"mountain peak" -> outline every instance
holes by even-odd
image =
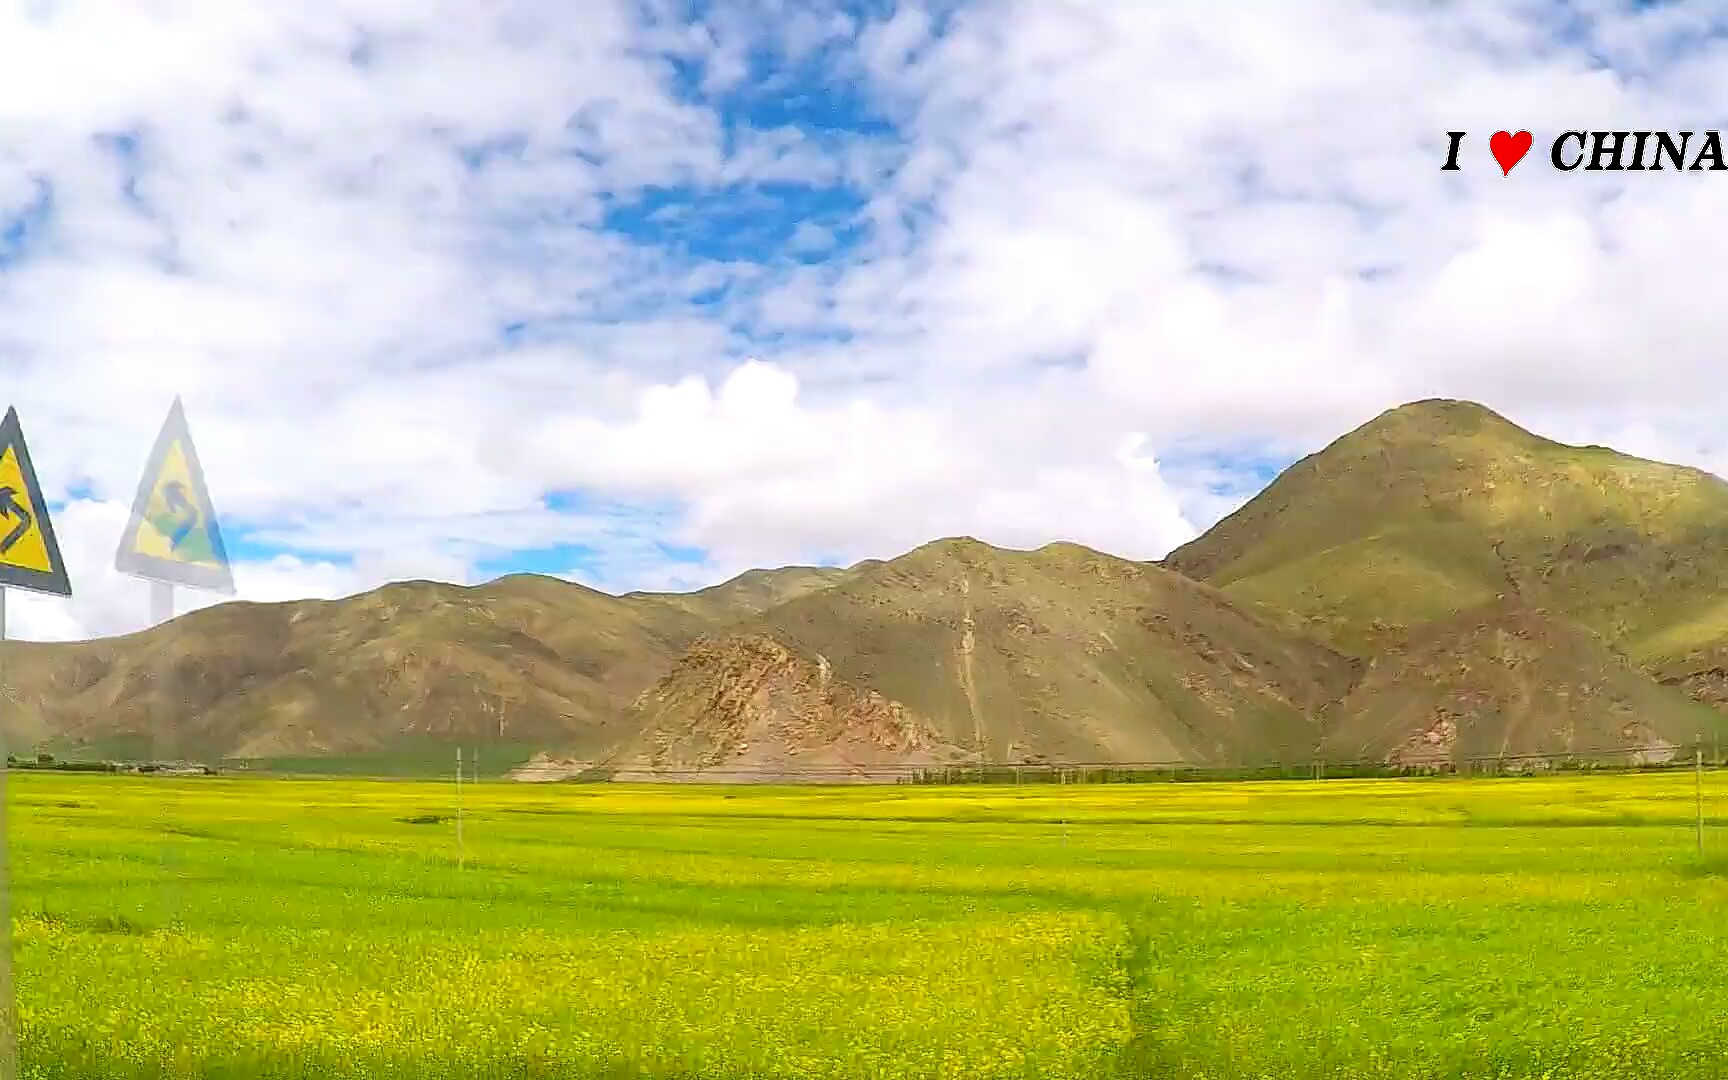
[[[1338,440],[1334,445],[1362,436],[1375,436],[1396,441],[1414,440],[1425,441],[1448,437],[1486,436],[1517,441],[1545,441],[1484,405],[1468,400],[1440,398],[1430,398],[1410,402],[1388,410]]]
[[[1391,409],[1291,467],[1254,499],[1166,559],[1164,565],[1224,589],[1233,598],[1296,613],[1310,632],[1357,656],[1389,646],[1406,630],[1509,593],[1549,606],[1619,643],[1654,648],[1659,626],[1665,650],[1684,626],[1687,641],[1728,629],[1728,607],[1717,614],[1707,600],[1728,577],[1728,565],[1716,556],[1728,511],[1728,485],[1698,470],[1652,462],[1597,447],[1576,447],[1544,438],[1473,402],[1429,398]]]
[[[1499,417],[1497,413],[1480,403],[1464,399],[1436,397],[1410,401],[1385,411],[1382,415],[1442,416]]]
[[[891,562],[919,562],[931,560],[956,560],[969,563],[985,560],[993,560],[1003,555],[1005,550],[994,546],[970,536],[950,536],[923,544]]]

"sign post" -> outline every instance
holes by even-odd
[[[175,613],[175,585],[233,595],[234,589],[228,557],[180,399],[176,398],[151,450],[116,557],[118,571],[150,582],[150,622],[153,627],[171,620]],[[158,725],[153,734],[153,749],[160,764],[179,757],[180,751],[171,720]],[[167,843],[162,849],[164,875],[173,886]]]
[[[196,449],[192,441],[180,399],[175,399],[150,454],[115,561],[120,572],[150,581],[150,624],[159,625],[174,618],[176,585],[233,595],[234,587],[229,562]],[[162,756],[165,731],[157,731],[157,757]]]
[[[70,598],[70,581],[15,409],[9,408],[0,426],[0,694],[4,694],[0,709],[12,703],[13,695],[5,688],[6,590],[21,589]],[[0,932],[5,938],[0,944],[0,1080],[15,1080],[18,1074],[16,993],[13,979],[8,828],[3,816],[8,805],[5,762],[0,761]],[[5,754],[4,723],[0,720],[0,755]]]

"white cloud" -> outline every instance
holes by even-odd
[[[1671,129],[1712,111],[1694,99],[1678,110],[1673,94],[1586,70],[1582,47],[1508,63],[1464,46],[1469,31],[1505,37],[1504,20],[1449,8],[1444,15],[1361,5],[1282,5],[1241,26],[1208,17],[1199,5],[1068,5],[1044,2],[968,10],[960,29],[913,69],[884,76],[927,89],[917,127],[928,145],[958,146],[962,163],[934,184],[920,175],[914,194],[936,190],[940,226],[913,255],[860,267],[857,275],[900,282],[925,343],[926,379],[941,381],[954,357],[1011,366],[1067,342],[1094,361],[1082,379],[1162,433],[1220,437],[1274,427],[1309,441],[1421,387],[1487,396],[1505,407],[1608,400],[1624,388],[1627,353],[1642,350],[1648,308],[1613,300],[1631,288],[1673,317],[1711,313],[1710,303],[1676,304],[1669,286],[1693,277],[1687,224],[1728,205],[1728,188],[1713,177],[1557,175],[1546,163],[1546,141],[1564,125],[1607,126],[1634,118]],[[1543,133],[1527,164],[1507,179],[1485,160],[1487,133],[1512,121]],[[1465,174],[1439,173],[1444,130],[1470,129]],[[1708,57],[1678,63],[1666,74],[1685,81]],[[1251,285],[1219,280],[1213,266],[1248,276]],[[1386,275],[1375,284],[1356,277],[1370,268]]]
[[[1259,11],[1251,25],[1216,19],[1200,5],[1001,3],[966,9],[948,38],[928,48],[917,15],[884,22],[860,47],[885,90],[914,116],[909,164],[876,202],[879,222],[924,205],[934,222],[903,250],[885,242],[834,288],[859,354],[892,359],[895,442],[868,474],[910,478],[890,494],[851,480],[831,450],[849,426],[836,406],[812,405],[797,413],[817,431],[795,440],[811,473],[803,488],[748,480],[701,419],[653,431],[652,409],[618,437],[653,443],[634,459],[686,462],[694,537],[711,540],[716,521],[737,519],[774,538],[794,534],[791,520],[842,526],[851,550],[895,548],[910,530],[946,531],[940,505],[977,532],[1006,540],[1066,536],[1151,555],[1182,538],[1178,506],[1221,511],[1227,502],[1158,486],[1112,501],[1095,493],[1121,490],[1099,435],[1145,429],[1156,445],[1269,441],[1289,453],[1308,450],[1384,407],[1431,394],[1475,397],[1550,430],[1598,429],[1628,401],[1700,432],[1674,456],[1704,464],[1726,457],[1720,383],[1706,374],[1728,320],[1712,294],[1728,185],[1715,175],[1556,174],[1545,161],[1548,141],[1567,126],[1689,128],[1728,104],[1714,43],[1629,82],[1588,65],[1585,41],[1562,45],[1495,10],[1433,12],[1354,5],[1284,5]],[[1540,133],[1527,164],[1508,178],[1488,161],[1486,137],[1503,124]],[[1655,35],[1702,10],[1651,20],[1614,13],[1600,34],[1647,58]],[[1440,174],[1445,130],[1470,130],[1464,174]],[[817,380],[831,352],[779,357]],[[1084,356],[1084,370],[1030,375],[1041,362]],[[1038,412],[1038,438],[1026,439],[1020,420]],[[757,437],[793,426],[785,419],[752,428]],[[746,491],[724,494],[717,473],[732,477]],[[1026,473],[996,467],[1012,453]]]
[[[657,349],[713,350],[727,335],[704,325],[680,325],[677,297],[658,303],[654,321],[590,333],[561,347],[496,356],[498,327],[555,311],[593,312],[665,293],[669,268],[594,229],[596,194],[719,174],[724,165],[713,113],[677,101],[660,66],[634,53],[638,39],[624,6],[588,5],[578,19],[556,4],[418,5],[362,0],[296,13],[279,5],[166,3],[117,12],[107,5],[59,4],[41,14],[0,12],[0,364],[51,496],[82,486],[115,504],[129,497],[153,433],[174,394],[184,394],[218,506],[229,518],[345,557],[337,563],[295,558],[236,568],[243,595],[270,597],[348,592],[406,572],[464,580],[475,557],[521,538],[498,535],[498,519],[538,518],[538,533],[569,533],[544,519],[542,486],[481,467],[481,448],[525,412],[574,400],[597,404],[633,373],[615,360],[649,337]],[[74,502],[60,531],[96,554],[73,557],[79,599],[68,604],[30,598],[15,606],[19,633],[55,637],[134,628],[142,590],[106,570],[120,525]],[[5,236],[14,216],[47,189],[53,213],[22,241]],[[485,169],[466,169],[458,151],[492,146]],[[763,166],[784,171],[783,154],[765,153]]]
[[[1728,110],[1728,67],[1713,4],[1588,5],[1582,34],[1539,5],[1409,6],[1322,2],[1256,5],[1251,18],[1219,19],[1212,4],[993,0],[960,7],[907,5],[873,22],[835,7],[761,0],[722,5],[698,28],[624,4],[342,2],[311,6],[179,1],[125,8],[89,3],[0,12],[0,230],[46,190],[52,211],[24,240],[0,239],[0,364],[49,488],[94,492],[64,512],[80,599],[15,604],[21,633],[57,637],[129,628],[143,590],[107,571],[123,505],[168,400],[183,393],[218,505],[232,521],[298,553],[237,570],[246,596],[338,595],[404,573],[467,581],[502,550],[587,544],[596,554],[573,573],[609,586],[699,584],[750,565],[885,554],[952,532],[1024,546],[1069,537],[1140,557],[1157,555],[1239,500],[1246,475],[1231,454],[1296,455],[1397,402],[1435,394],[1478,398],[1528,424],[1711,466],[1728,462],[1719,348],[1728,326],[1716,285],[1728,271],[1728,180],[1718,173],[1557,174],[1546,147],[1563,128],[1701,129]],[[865,187],[864,209],[800,222],[759,191],[728,189],[716,205],[782,215],[783,259],[704,258],[683,246],[702,216],[676,203],[655,219],[665,243],[603,230],[606,206],[688,182],[712,196],[741,181],[825,185],[843,176]],[[822,64],[835,94],[859,88],[905,137],[744,127],[681,92],[672,56],[695,66],[687,85],[773,103],[806,91],[785,63]],[[1536,133],[1531,155],[1507,178],[1488,157],[1487,136],[1502,126]],[[1440,173],[1447,130],[1468,130],[1462,173]],[[584,488],[574,508],[548,506],[549,492]],[[525,325],[528,344],[500,346],[501,327]]]
[[[7,589],[7,637],[22,640],[63,640],[80,638],[89,633],[118,633],[140,628],[149,622],[149,585],[121,576],[114,566],[116,548],[130,507],[116,502],[74,501],[53,515],[56,537],[74,587],[71,600]]]
[[[818,406],[801,401],[796,376],[771,364],[748,360],[716,387],[694,378],[644,391],[635,417],[615,424],[577,416],[557,419],[506,444],[509,456],[533,474],[594,490],[676,499],[690,508],[674,539],[709,550],[725,565],[777,564],[818,555],[842,560],[891,556],[935,536],[968,533],[1013,546],[1036,546],[1055,536],[1051,508],[1062,507],[1061,535],[1138,557],[1155,557],[1193,535],[1139,434],[1061,447],[1075,433],[1054,428],[1020,395],[968,409],[965,400],[888,408],[858,400]]]

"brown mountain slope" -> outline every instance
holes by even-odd
[[[1337,720],[1327,740],[1327,757],[1346,760],[1383,759],[1412,763],[1543,754],[1568,754],[1642,746],[1659,757],[1702,736],[1708,738],[1728,727],[1722,715],[1662,687],[1587,629],[1505,599],[1462,612],[1415,630],[1404,648],[1374,658],[1356,689],[1330,712]]]
[[[5,645],[11,709],[3,717],[11,745],[92,753],[278,756],[383,751],[416,740],[515,745],[583,758],[673,762],[897,761],[950,746],[982,760],[1254,762],[1307,759],[1329,731],[1331,753],[1388,753],[1463,707],[1472,719],[1459,737],[1467,748],[1551,746],[1554,730],[1572,739],[1684,741],[1697,722],[1682,693],[1720,704],[1728,695],[1728,484],[1700,472],[1542,440],[1475,404],[1430,400],[1390,411],[1294,466],[1251,502],[1157,567],[1062,543],[1024,553],[953,539],[843,570],[801,567],[751,572],[700,593],[611,596],[552,579],[518,575],[472,589],[410,581],[337,603],[225,604],[131,637],[72,645]],[[1655,685],[1624,666],[1619,649],[1669,685]]]
[[[399,583],[343,601],[220,605],[128,637],[68,645],[8,643],[7,676],[19,707],[8,712],[8,744],[123,754],[265,756],[373,751],[408,738],[461,739],[600,747],[621,739],[619,706],[656,677],[708,623],[678,606],[649,600],[632,603],[558,580],[514,575],[474,589],[422,582]]]
[[[772,570],[749,570],[719,585],[688,593],[664,593],[638,592],[625,594],[624,599],[663,604],[687,611],[705,621],[717,625],[758,613],[792,599],[824,589],[847,577],[851,570],[831,567],[790,566]]]
[[[552,579],[518,575],[472,589],[413,581],[338,602],[220,605],[128,637],[79,645],[8,645],[9,681],[19,701],[8,727],[11,744],[88,753],[248,757],[376,752],[416,739],[520,743],[591,760],[652,734],[662,760],[697,760],[756,731],[757,761],[909,761],[926,749],[1008,759],[1207,761],[1308,756],[1320,736],[1314,716],[1350,684],[1349,662],[1237,610],[1214,591],[1164,571],[1063,544],[1032,552],[1000,551],[974,541],[944,541],[887,562],[870,561],[846,571],[800,568],[748,574],[702,593],[610,596]],[[697,637],[737,630],[730,662],[708,645],[678,659]],[[909,726],[906,746],[882,735],[885,715]]]
[[[701,640],[674,665],[673,670],[639,698],[632,709],[641,731],[607,759],[619,779],[715,778],[767,780],[795,777],[860,780],[894,778],[912,767],[959,763],[969,758],[897,703],[834,677],[827,663],[797,654],[770,638],[751,634]]]
[[[1172,552],[1163,565],[1217,585],[1235,599],[1293,613],[1308,630],[1359,656],[1396,644],[1406,630],[1505,595],[1519,597],[1587,625],[1642,660],[1683,656],[1728,636],[1728,483],[1698,470],[1646,461],[1599,447],[1572,447],[1541,438],[1473,403],[1437,400],[1392,409],[1286,470],[1266,490],[1196,540]]]
[[[861,564],[835,584],[765,611],[740,626],[831,672],[832,678],[895,703],[946,741],[989,760],[1148,761],[1211,761],[1308,757],[1320,737],[1315,718],[1322,704],[1342,694],[1352,679],[1353,666],[1335,654],[1237,609],[1216,591],[1169,572],[1062,543],[1031,552],[999,550],[969,539],[934,542],[889,562]]]
[[[1695,701],[1708,706],[1728,717],[1728,640],[1719,640],[1708,645],[1647,664],[1646,668],[1662,685],[1675,689]]]

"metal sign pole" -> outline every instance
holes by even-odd
[[[0,944],[0,1027],[0,1080],[17,1080],[17,1007],[13,971],[13,941],[10,902],[9,824],[7,810],[9,806],[8,779],[9,768],[6,759],[4,724],[0,722],[0,935],[4,936]],[[11,702],[5,678],[6,604],[6,589],[0,586],[0,697],[0,709]]]
[[[151,581],[150,619],[153,626],[169,621],[175,616],[173,584],[158,581]]]
[[[16,409],[9,408],[0,424],[0,526],[7,530],[0,537],[0,654],[6,653],[6,589],[18,588],[66,598],[72,597],[72,588],[44,498],[24,438]],[[0,757],[0,936],[0,1080],[16,1080],[18,1069],[18,1013],[14,975],[10,885],[7,768]],[[0,669],[0,708],[17,703]],[[4,738],[0,736],[0,756],[5,753]]]
[[[174,589],[172,585],[161,581],[151,581],[149,617],[151,627],[159,626],[174,618]],[[158,765],[177,757],[177,748],[174,744],[171,718],[166,720],[159,719],[155,732],[155,754]]]
[[[173,774],[164,776],[163,797],[156,802],[160,815],[160,871],[162,875],[162,898],[169,923],[180,922],[180,900],[177,878],[177,861],[172,850],[173,838],[172,827],[176,809],[173,787]],[[153,748],[157,766],[162,767],[178,759],[178,749],[173,730],[174,718],[159,716],[155,727]],[[160,626],[174,617],[174,589],[170,583],[150,581],[150,626]]]
[[[176,586],[202,589],[232,596],[234,587],[228,556],[180,399],[176,397],[151,449],[115,559],[118,571],[150,582],[150,625],[156,628],[174,618]],[[157,767],[168,769],[156,804],[163,829],[161,855],[164,907],[176,922],[182,909],[174,826],[178,810],[175,767],[182,763],[179,729],[185,718],[183,701],[178,715],[166,712],[157,718],[150,735]],[[166,682],[171,662],[164,658],[155,674]]]

